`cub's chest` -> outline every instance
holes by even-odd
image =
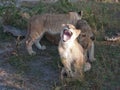
[[[61,52],[63,58],[69,60],[73,60],[73,56],[74,58],[73,53],[71,48],[66,48],[68,49],[63,49],[63,52]]]
[[[61,55],[61,56],[67,59],[73,59],[80,58],[82,54],[82,49],[79,47],[75,45],[71,45],[73,46],[68,47],[70,46],[65,47],[67,48],[62,48],[61,52],[62,50]]]

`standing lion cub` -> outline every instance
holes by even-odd
[[[61,78],[63,81],[64,75],[65,74],[67,74],[67,77],[70,78],[76,79],[80,80],[81,78],[82,76],[83,78],[83,71],[86,71],[90,69],[91,67],[90,63],[86,62],[84,55],[84,51],[81,45],[78,43],[77,38],[79,35],[81,31],[81,30],[76,29],[75,26],[74,26],[71,24],[64,24],[63,27],[62,31],[60,37],[61,35],[61,37],[58,48],[59,53],[61,60],[62,63],[64,67],[62,69],[61,74]]]
[[[81,13],[79,12],[80,13],[74,12],[70,12],[67,14],[48,14],[38,15],[31,17],[31,19],[29,21],[28,26],[28,30],[26,38],[26,45],[28,52],[30,55],[35,54],[37,53],[34,51],[33,51],[32,47],[34,43],[38,49],[42,49],[43,50],[47,48],[43,45],[42,47],[41,44],[39,42],[43,36],[46,32],[52,34],[56,34],[62,32],[59,30],[63,30],[61,28],[61,24],[65,23],[69,23],[75,25],[77,21],[77,20],[81,19],[81,15],[80,17]]]

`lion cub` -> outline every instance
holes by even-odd
[[[76,27],[71,24],[63,24],[63,29],[61,33],[61,37],[58,48],[59,53],[61,60],[62,63],[64,67],[62,68],[61,75],[61,77],[62,81],[65,73],[68,75],[66,76],[70,78],[79,79],[77,80],[81,79],[82,76],[83,78],[83,71],[86,71],[90,69],[91,67],[90,63],[87,63],[84,56],[84,51],[81,45],[78,43],[77,38],[79,35],[81,31],[75,28]]]
[[[91,61],[89,62],[96,60],[94,56],[94,41],[95,37],[90,26],[89,25],[86,20],[80,19],[82,20],[78,20],[76,24],[76,28],[81,30],[81,33],[78,38],[78,42],[81,44],[84,49],[86,58],[87,58],[87,60]]]
[[[69,23],[75,25],[75,24],[77,21],[77,20],[81,19],[81,13],[79,12],[80,13],[74,12],[70,12],[67,14],[48,14],[38,15],[31,17],[31,19],[29,21],[28,26],[28,30],[26,38],[26,45],[28,52],[30,55],[35,54],[35,51],[33,51],[32,47],[34,43],[38,49],[42,49],[43,50],[47,48],[43,45],[42,47],[41,44],[39,42],[43,36],[46,32],[54,35],[55,34],[62,32],[59,30],[63,30],[61,28],[61,24],[65,23]]]

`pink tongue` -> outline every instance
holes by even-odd
[[[71,37],[67,35],[63,35],[63,41],[68,41],[70,38]]]

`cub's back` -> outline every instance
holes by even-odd
[[[52,31],[50,30],[54,31],[58,31],[61,30],[61,25],[65,23],[70,23],[70,16],[67,14],[46,14],[45,18],[46,16],[46,20],[43,21],[44,23],[43,27],[46,29]]]
[[[36,15],[31,18],[29,22],[30,26],[29,24],[30,28],[30,30],[34,30],[34,32],[37,28],[37,30],[40,29],[44,29],[44,31],[48,31],[49,32],[50,30],[51,33],[53,32],[55,31],[55,32],[60,30],[61,29],[61,25],[65,23],[74,24],[75,24],[78,18],[78,16],[76,16],[77,13],[74,12],[73,14],[67,13],[69,14],[50,14]],[[73,15],[74,13],[75,15]],[[52,32],[51,32],[51,31],[52,29]]]

